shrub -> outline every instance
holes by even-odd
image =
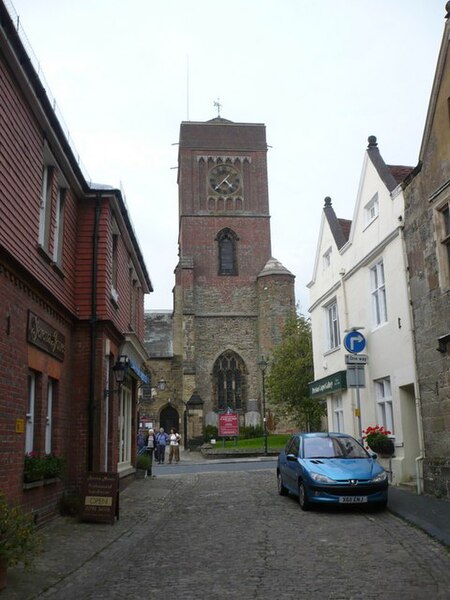
[[[150,467],[151,463],[151,459],[149,455],[150,454],[144,453],[146,454],[139,454],[137,457],[136,463],[136,467],[137,469],[148,470]]]
[[[217,438],[218,436],[218,426],[208,425],[204,427],[204,440],[205,442],[209,442],[212,438]]]
[[[262,437],[264,434],[264,429],[260,424],[255,426],[246,426],[240,427],[239,433],[239,437],[243,439],[249,439]]]
[[[39,550],[41,542],[41,537],[38,533],[32,519],[31,515],[26,514],[18,507],[10,507],[8,504],[4,495],[0,493],[0,559],[4,560],[8,566],[14,565],[20,562],[27,566],[29,566],[33,558],[33,554]]]

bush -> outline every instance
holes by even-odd
[[[218,426],[208,425],[204,427],[204,442],[208,442],[213,438],[217,439],[218,437]]]
[[[264,429],[260,424],[255,426],[246,426],[240,427],[239,433],[239,437],[243,439],[249,439],[261,437],[264,435]]]
[[[29,567],[34,554],[40,549],[41,537],[38,533],[32,519],[31,515],[25,513],[18,507],[10,508],[4,495],[0,493],[0,559],[4,560],[9,567],[20,562]]]
[[[150,454],[144,453],[146,454],[139,454],[137,457],[136,464],[136,468],[139,469],[144,470],[148,470],[150,467],[151,463],[151,459],[149,455]]]

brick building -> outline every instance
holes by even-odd
[[[120,190],[88,183],[54,111],[54,106],[35,69],[6,7],[0,2],[0,388],[0,488],[11,501],[22,504],[34,513],[37,521],[43,521],[55,513],[58,500],[65,489],[79,489],[85,471],[119,472],[122,477],[133,473],[136,403],[139,385],[147,380],[142,368],[146,355],[143,345],[143,298],[152,288],[123,197]],[[67,473],[63,480],[23,482],[25,453],[54,454],[67,460]],[[114,383],[113,372],[120,356],[126,368],[124,384],[120,386]]]
[[[262,356],[268,359],[275,344],[280,342],[282,329],[287,316],[295,310],[294,276],[272,257],[268,192],[265,125],[259,124],[235,123],[219,117],[207,122],[182,122],[180,130],[178,179],[179,193],[179,262],[175,271],[174,305],[171,326],[166,332],[172,344],[166,343],[166,357],[157,354],[151,332],[146,339],[146,347],[152,359],[148,365],[157,381],[165,368],[164,380],[168,383],[164,391],[155,386],[152,409],[156,419],[164,425],[173,423],[186,433],[189,440],[201,440],[205,425],[217,425],[219,413],[229,408],[239,413],[241,424],[252,425],[261,423],[262,404],[261,389],[261,370],[258,364]],[[146,336],[161,315],[149,314]]]
[[[423,459],[425,492],[450,497],[450,237],[450,47],[450,3],[447,3],[446,23],[433,84],[418,165],[405,185],[405,238],[409,264],[412,307],[413,312],[418,374],[425,450]]]

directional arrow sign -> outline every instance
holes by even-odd
[[[344,345],[347,351],[354,353],[358,353],[363,351],[365,347],[366,343],[365,337],[358,331],[351,331],[344,337]]]

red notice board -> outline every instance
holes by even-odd
[[[219,437],[235,437],[239,435],[239,419],[237,413],[225,413],[219,414],[218,431]]]

